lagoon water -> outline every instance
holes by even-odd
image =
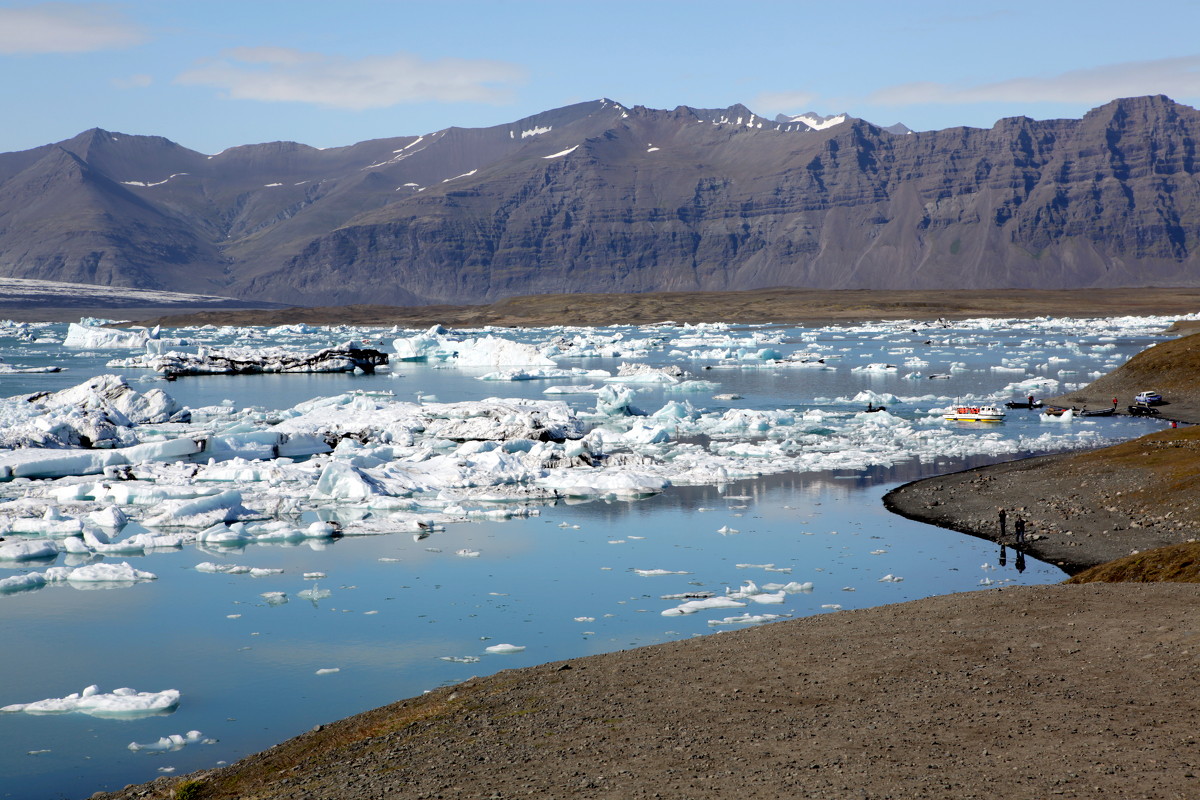
[[[1120,418],[1047,422],[1034,412],[1014,410],[1000,426],[945,423],[938,412],[951,404],[1051,395],[1104,374],[1158,339],[1168,319],[978,321],[941,324],[893,323],[836,327],[656,326],[490,332],[537,345],[573,338],[586,357],[554,357],[561,366],[616,372],[621,362],[680,367],[709,384],[631,383],[636,406],[651,413],[673,402],[687,407],[692,420],[671,430],[672,443],[624,444],[650,461],[672,463],[674,445],[721,456],[726,479],[680,481],[651,496],[554,497],[526,502],[530,517],[480,517],[424,529],[269,545],[187,546],[105,558],[155,573],[157,580],[87,591],[62,584],[0,596],[0,626],[6,644],[0,706],[66,696],[95,683],[101,690],[180,691],[183,698],[174,713],[126,720],[78,714],[0,713],[0,798],[68,798],[235,760],[321,723],[470,677],[505,669],[718,632],[774,618],[795,618],[946,593],[1061,580],[1059,569],[1009,552],[1003,565],[993,544],[889,515],[879,500],[892,487],[915,478],[1040,451],[1092,446],[1144,434],[1164,423]],[[120,373],[139,391],[158,386],[188,407],[258,408],[258,419],[315,398],[351,392],[390,392],[398,400],[478,401],[492,396],[564,400],[595,428],[595,393],[544,394],[548,387],[598,385],[596,377],[480,381],[491,369],[403,361],[378,374],[210,376],[165,383],[147,371],[105,366],[141,350],[67,350],[63,324],[0,331],[0,358],[14,367],[63,366],[64,372],[0,374],[0,396],[65,389],[97,374]],[[310,351],[350,339],[386,343],[415,331],[296,328],[163,331],[209,346],[280,345]],[[740,592],[749,584],[794,584],[779,601],[665,616],[690,594]],[[49,481],[0,483],[0,515]],[[0,580],[68,562],[63,554],[52,561],[0,563]],[[726,409],[762,412],[767,422],[731,430]],[[197,571],[201,562],[270,569],[260,576]],[[862,411],[867,402],[885,402],[892,421],[880,425]],[[776,360],[805,353],[826,357],[823,368]],[[129,749],[174,735],[181,737],[170,749]],[[505,643],[516,652],[488,652]]]

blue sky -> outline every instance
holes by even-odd
[[[129,134],[161,135],[203,153],[241,144],[290,139],[325,148],[381,137],[422,134],[451,126],[488,127],[569,103],[608,97],[627,105],[721,107],[741,102],[760,114],[843,111],[885,126],[900,121],[919,131],[963,125],[987,127],[1003,116],[1075,117],[1116,97],[1162,93],[1188,105],[1200,105],[1200,5],[1188,0],[1162,0],[1143,10],[1125,0],[1006,2],[891,0],[884,2],[605,0],[588,2],[525,0],[420,0],[314,2],[310,0],[135,0],[107,3],[0,2],[0,153],[66,139],[93,126]]]

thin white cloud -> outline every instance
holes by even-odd
[[[761,113],[781,113],[791,115],[807,112],[818,99],[817,94],[801,91],[786,91],[784,92],[769,92],[761,93],[754,98],[748,106]]]
[[[1164,94],[1177,98],[1200,98],[1200,55],[1192,56],[1113,64],[1070,71],[1051,76],[1025,77],[978,85],[959,85],[932,82],[910,83],[887,88],[874,93],[868,99],[871,103],[893,106],[990,102],[1048,102],[1086,104],[1104,103],[1116,98],[1153,94]]]
[[[231,98],[275,102],[299,102],[340,109],[361,110],[420,102],[474,102],[501,104],[512,102],[511,86],[525,80],[525,70],[512,63],[488,60],[446,59],[428,61],[404,52],[355,60],[279,47],[239,48],[225,53],[223,58],[188,71],[175,78],[178,84],[215,87]]]
[[[141,43],[146,38],[141,28],[126,19],[115,7],[103,4],[42,3],[18,8],[0,8],[0,54],[78,53],[129,47]]]
[[[124,89],[145,88],[150,86],[154,83],[152,76],[145,74],[135,74],[124,77],[112,79],[112,83],[116,88]]]

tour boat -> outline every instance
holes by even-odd
[[[948,421],[993,422],[1003,422],[1006,412],[995,406],[957,406],[953,412],[944,415],[944,419]]]

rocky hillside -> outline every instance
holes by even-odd
[[[712,291],[777,287],[907,289],[1061,288],[1199,285],[1200,185],[1196,181],[1200,112],[1161,96],[1116,100],[1076,120],[1003,119],[990,129],[959,128],[919,133],[892,132],[861,120],[767,121],[746,108],[652,110],[598,99],[491,128],[446,130],[321,150],[294,143],[251,144],[208,157],[161,138],[91,130],[67,141],[0,156],[0,276],[195,292],[304,305],[482,303],[516,295],[585,292]]]

